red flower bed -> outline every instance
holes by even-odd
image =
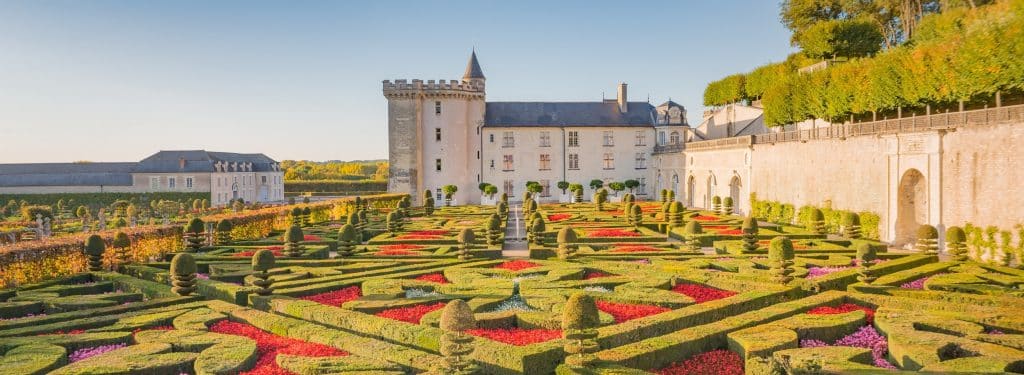
[[[402,240],[429,240],[442,239],[442,236],[436,235],[424,235],[410,234],[406,234],[398,237],[395,239]]]
[[[375,314],[377,316],[405,322],[413,324],[419,324],[421,318],[428,313],[444,308],[445,304],[446,303],[441,302],[429,305],[420,305],[383,310]]]
[[[696,303],[701,303],[725,298],[738,294],[735,292],[722,290],[698,284],[685,283],[676,285],[671,291],[682,294],[694,299]]]
[[[868,325],[872,324],[875,312],[875,310],[868,307],[850,303],[844,303],[837,306],[822,306],[814,308],[808,311],[808,314],[817,315],[821,315],[840,314],[858,310],[864,311],[867,317],[866,320]]]
[[[415,280],[432,282],[440,284],[448,284],[449,282],[442,273],[435,273],[419,276]]]
[[[730,229],[728,230],[720,230],[716,231],[717,234],[722,235],[741,235],[743,234],[742,230],[738,229]]]
[[[587,236],[590,237],[638,237],[641,235],[635,232],[626,230],[618,229],[599,229],[588,232]]]
[[[309,296],[301,297],[301,299],[315,302],[327,305],[335,306],[339,306],[346,302],[358,299],[361,295],[361,288],[358,286],[351,286],[346,288],[335,291],[317,294]]]
[[[671,310],[663,307],[648,305],[626,304],[615,303],[603,301],[595,301],[598,309],[612,315],[615,319],[616,324],[631,320],[661,313]]]
[[[649,246],[620,246],[610,250],[613,252],[619,253],[642,252],[661,251],[662,249],[657,248]]]
[[[408,233],[411,235],[417,235],[438,236],[442,236],[450,234],[448,230],[420,230],[418,231],[413,231]]]
[[[723,349],[719,349],[699,354],[692,357],[682,362],[675,363],[665,368],[656,371],[656,374],[663,375],[744,375],[744,366],[742,358],[737,354],[731,351]]]
[[[599,271],[589,271],[584,274],[584,279],[587,280],[605,277],[609,277],[614,276],[614,275]]]
[[[378,251],[372,254],[380,256],[400,256],[419,255],[419,253],[403,250],[385,250],[381,251]]]
[[[384,245],[379,247],[380,250],[417,250],[425,248],[421,245],[409,244],[395,244],[393,245]]]
[[[550,222],[555,222],[565,220],[573,216],[571,215],[573,214],[553,214],[547,216],[547,220]]]
[[[695,217],[694,216],[693,220],[700,221],[716,221],[721,219],[719,217],[711,216],[700,215]]]
[[[259,357],[254,368],[240,374],[253,375],[267,375],[292,374],[291,372],[279,367],[276,362],[277,354],[284,354],[308,357],[319,357],[348,356],[347,352],[328,346],[280,336],[269,333],[247,324],[223,320],[210,327],[211,332],[248,337],[256,342]]]
[[[482,337],[512,345],[521,346],[548,341],[560,338],[562,334],[560,330],[534,329],[508,328],[493,328],[489,329],[477,329],[467,330],[466,332],[475,336]]]
[[[513,271],[518,271],[530,268],[539,267],[540,265],[532,262],[521,260],[517,260],[513,261],[506,261],[501,264],[494,267],[494,268],[499,269],[503,269]]]
[[[315,235],[307,234],[305,234],[303,240],[306,241],[321,241],[324,240],[320,237]]]
[[[231,255],[234,257],[251,257],[255,254],[257,250],[251,250],[247,251],[238,252]],[[269,250],[273,253],[275,257],[283,257],[284,255],[283,251],[281,247],[276,247],[276,249],[270,249],[269,247],[263,249]]]

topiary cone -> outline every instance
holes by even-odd
[[[916,250],[922,253],[932,255],[937,254],[938,250],[938,230],[933,226],[926,224],[919,227],[917,233],[917,240],[915,246]]]
[[[217,245],[225,245],[231,242],[231,233],[233,229],[233,225],[231,221],[227,219],[223,219],[218,221],[215,228],[216,230],[215,241]]]
[[[569,366],[580,367],[586,366],[596,360],[594,354],[601,348],[594,340],[597,336],[596,329],[600,323],[598,309],[594,300],[591,296],[583,293],[575,293],[569,297],[564,307],[561,325],[563,332],[563,336],[567,341],[563,349],[567,353],[566,362]]]
[[[272,251],[264,249],[258,251],[253,255],[251,263],[254,277],[253,285],[259,288],[256,294],[263,296],[270,295],[272,292],[272,281],[268,272],[268,271],[274,267],[275,261],[275,257]]]
[[[966,241],[966,234],[964,230],[957,226],[952,226],[946,229],[946,249],[952,260],[961,262],[969,260],[965,243]]]
[[[88,258],[88,270],[93,272],[102,270],[102,258],[106,248],[103,238],[95,234],[88,237],[84,245],[86,254]]]
[[[458,235],[457,239],[460,244],[460,252],[458,258],[461,260],[465,260],[471,258],[470,250],[475,240],[475,235],[472,229],[468,228],[464,228]]]
[[[358,243],[356,239],[357,235],[355,228],[350,224],[345,224],[339,229],[338,236],[339,241],[338,246],[339,255],[348,256],[352,255]]]
[[[546,230],[546,226],[544,220],[539,217],[533,219],[531,226],[531,233],[533,236],[534,243],[539,246],[544,246],[544,238],[543,234]]]
[[[117,232],[114,237],[111,245],[117,250],[117,257],[120,262],[125,263],[129,260],[128,248],[130,247],[131,243],[129,236],[124,232]]]
[[[195,285],[196,281],[197,266],[194,257],[188,253],[178,253],[172,259],[170,267],[170,274],[172,282],[172,292],[181,296],[187,296],[195,292],[196,288]]]
[[[773,238],[770,242],[768,256],[772,273],[776,275],[776,281],[780,283],[785,284],[789,282],[793,279],[790,275],[793,271],[792,266],[795,255],[792,243],[790,239],[783,236]]]
[[[302,254],[302,246],[301,244],[304,240],[304,234],[300,226],[296,225],[293,225],[286,231],[285,236],[286,241],[284,249],[288,257],[300,257]]]
[[[743,241],[743,248],[744,252],[752,252],[758,250],[758,237],[757,237],[759,229],[757,220],[752,217],[747,217],[743,220],[741,228]]]

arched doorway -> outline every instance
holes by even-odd
[[[739,176],[733,176],[729,184],[730,194],[729,192],[729,197],[731,197],[733,202],[733,208],[734,212],[739,213],[739,207],[741,207],[740,201],[740,197],[741,181]]]
[[[704,199],[704,208],[708,209],[712,208],[712,198],[715,194],[717,183],[715,176],[712,173],[707,180],[707,188],[706,193]]]
[[[672,185],[671,189],[673,192],[673,196],[678,197],[679,197],[679,178],[677,174],[673,174],[672,179]],[[676,199],[679,200],[678,198]]]
[[[688,207],[694,207],[695,183],[695,178],[691,175],[688,179],[687,188],[686,203]]]
[[[922,173],[916,169],[910,169],[904,173],[900,180],[897,196],[897,216],[895,230],[894,245],[901,246],[914,241],[918,227],[928,222],[928,196],[926,179]]]
[[[654,189],[656,195],[657,194],[664,188],[662,176],[659,171],[657,178],[655,191]]]

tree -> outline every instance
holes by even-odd
[[[566,190],[570,187],[570,183],[566,181],[559,181],[556,186],[561,190],[563,195],[566,194]]]
[[[490,198],[493,198],[496,193],[497,195],[498,189],[496,186],[492,185],[489,184],[485,189],[483,193]]]
[[[623,182],[623,183],[626,188],[628,188],[630,193],[633,193],[635,188],[639,187],[639,181],[638,181],[634,179],[628,179]]]
[[[534,194],[538,194],[544,191],[544,190],[543,186],[539,183],[535,181],[528,181],[526,184],[526,188],[527,192]]]
[[[184,230],[185,239],[187,243],[186,251],[191,252],[196,252],[203,247],[205,240],[205,224],[200,218],[192,218],[185,227]]]
[[[103,240],[99,235],[94,234],[88,237],[85,243],[85,250],[88,260],[88,270],[94,272],[101,271],[103,264],[103,254],[105,251],[106,245]]]
[[[575,254],[576,248],[577,236],[574,230],[569,226],[564,226],[557,234],[556,241],[558,246],[557,251],[558,258],[564,260],[572,258]]]
[[[591,189],[596,190],[601,188],[605,185],[603,181],[598,179],[595,179],[590,181],[589,185]]]
[[[451,202],[454,194],[458,191],[458,187],[455,185],[446,185],[442,187],[442,191],[444,195],[446,206],[451,206]]]
[[[608,184],[608,186],[611,190],[615,191],[615,195],[618,196],[618,193],[626,189],[625,183],[621,182],[612,182]]]
[[[173,287],[171,291],[180,296],[188,296],[196,291],[197,266],[194,257],[188,253],[178,253],[172,259],[170,266],[170,274]]]
[[[468,358],[474,349],[472,344],[474,337],[464,332],[476,328],[477,324],[471,309],[465,301],[456,299],[447,303],[442,311],[439,325],[442,331],[439,351],[444,358],[441,366],[434,371],[439,374],[468,375],[477,373],[478,369],[473,360]]]
[[[573,192],[573,203],[581,203],[583,200],[583,188],[582,184],[570,184],[569,190]]]
[[[300,226],[293,225],[286,231],[285,238],[286,242],[284,246],[285,253],[290,257],[301,257],[303,248],[302,244],[305,236]]]
[[[593,297],[581,292],[577,292],[570,296],[563,308],[562,326],[563,336],[567,341],[564,348],[567,355],[566,364],[573,367],[585,367],[598,360],[594,353],[599,351],[600,347],[596,341],[598,334],[596,329],[600,324],[599,312]]]
[[[741,227],[743,242],[743,251],[748,253],[756,251],[758,248],[758,237],[757,237],[759,229],[757,220],[753,217],[746,217],[743,222]]]
[[[251,262],[253,273],[252,285],[258,288],[256,293],[261,296],[266,296],[272,294],[272,286],[273,282],[270,278],[269,270],[275,267],[275,257],[272,251],[265,249],[257,251],[253,256]]]
[[[782,284],[787,284],[792,280],[794,252],[791,240],[787,237],[783,236],[773,238],[769,245],[769,251],[768,256],[771,273],[775,276],[776,281]]]
[[[881,49],[884,37],[874,23],[868,19],[852,19],[850,20],[829,20],[816,23],[798,35],[796,41],[802,48],[804,53],[810,57],[818,59],[833,59],[837,57],[861,57],[874,55]]]
[[[129,236],[124,232],[117,232],[114,237],[111,245],[115,248],[118,260],[122,263],[127,263],[130,257],[128,250],[131,244]]]

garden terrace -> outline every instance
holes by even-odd
[[[202,247],[192,254],[195,276],[173,274],[189,268],[172,260],[185,249],[180,241],[151,258],[122,263],[104,263],[100,271],[80,272],[0,290],[0,365],[10,374],[136,373],[353,373],[406,374],[432,372],[447,362],[443,349],[445,305],[464,300],[476,323],[465,335],[471,339],[469,358],[486,374],[572,373],[567,360],[563,314],[576,295],[589,296],[596,308],[590,373],[611,374],[675,373],[703,370],[713,373],[766,373],[773,369],[882,372],[892,368],[908,371],[1024,372],[1024,297],[1020,293],[1024,273],[1017,268],[972,262],[942,261],[930,254],[889,252],[875,241],[819,236],[799,227],[763,223],[753,248],[747,249],[738,230],[743,218],[718,212],[686,210],[674,226],[655,202],[642,202],[643,223],[627,223],[620,203],[607,203],[600,212],[594,204],[541,205],[540,212],[547,222],[542,245],[530,244],[530,258],[503,258],[501,241],[489,245],[485,227],[494,206],[439,207],[430,215],[413,206],[398,227],[386,225],[391,206],[369,209],[362,227],[365,241],[345,243],[339,234],[348,212],[305,223],[298,253],[283,235],[292,218],[274,214],[265,233]],[[787,237],[795,244],[788,279],[780,279],[767,241]],[[578,235],[571,256],[559,256],[556,233],[569,226]],[[861,266],[856,259],[858,245],[875,245],[878,259]],[[252,266],[263,249],[276,256],[265,272]],[[469,228],[476,239],[464,250],[459,234]],[[692,220],[706,228],[697,236],[683,229]],[[181,297],[179,286],[194,283],[194,292]],[[860,281],[863,273],[877,277],[868,284]]]

